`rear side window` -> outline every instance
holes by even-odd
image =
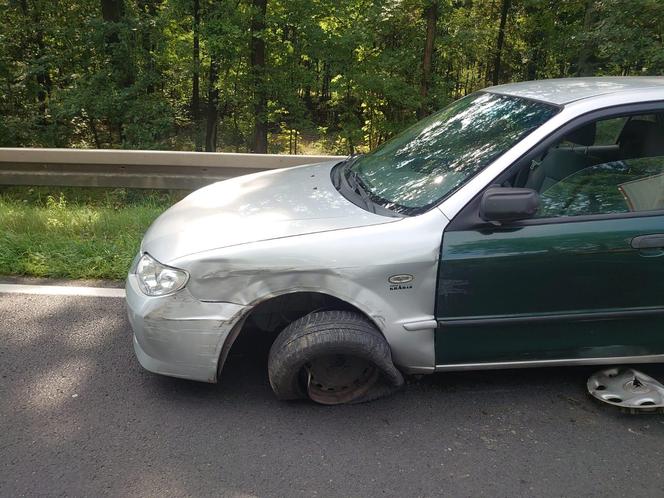
[[[598,121],[596,127],[596,136],[594,141],[594,145],[612,145],[617,144],[619,136],[624,126],[628,119],[627,117],[619,117],[617,118],[607,119]]]

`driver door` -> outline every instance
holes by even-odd
[[[530,364],[646,361],[664,353],[664,129],[661,110],[643,115],[627,114],[583,123],[518,167],[500,184],[532,188],[540,194],[540,208],[533,219],[495,225],[478,218],[479,197],[463,209],[444,233],[440,259],[436,314],[438,326],[435,339],[437,367],[451,368]]]

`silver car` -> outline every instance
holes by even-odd
[[[560,79],[495,86],[463,98],[418,123],[369,154],[331,162],[263,172],[216,183],[196,191],[161,215],[147,231],[127,280],[127,302],[137,358],[148,371],[206,382],[217,382],[235,341],[249,327],[261,329],[272,341],[267,368],[271,386],[280,399],[306,398],[326,404],[366,401],[401,387],[404,375],[468,369],[661,361],[664,357],[664,224],[664,77]]]

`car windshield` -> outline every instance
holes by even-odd
[[[351,175],[368,193],[374,202],[388,209],[407,215],[417,214],[436,204],[452,192],[523,138],[558,112],[558,107],[521,98],[481,92],[467,96],[419,122],[374,151],[351,162],[345,173],[348,179]]]

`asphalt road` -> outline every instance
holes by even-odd
[[[580,368],[446,374],[433,375],[412,383],[401,393],[369,404],[330,408],[303,402],[285,403],[273,399],[264,371],[265,348],[248,339],[233,355],[220,385],[208,385],[156,376],[143,371],[135,361],[122,299],[38,296],[0,294],[0,496],[8,496],[449,496],[664,496],[664,415],[626,415],[590,400],[585,392],[585,382],[592,369]],[[646,372],[664,379],[664,367],[645,367]]]

